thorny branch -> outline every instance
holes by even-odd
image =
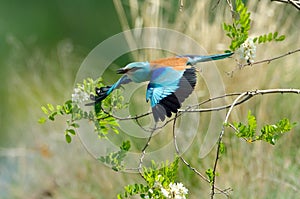
[[[214,198],[215,194],[217,194],[216,190],[227,197],[229,197],[229,193],[232,189],[231,188],[222,190],[216,186],[216,172],[219,159],[220,155],[220,148],[223,136],[224,136],[226,124],[228,123],[229,117],[234,107],[244,103],[256,96],[260,95],[273,94],[300,94],[300,89],[282,89],[273,89],[257,90],[235,93],[226,94],[212,98],[210,98],[196,105],[190,106],[185,109],[180,109],[178,113],[172,118],[166,121],[163,125],[159,126],[158,127],[156,123],[153,128],[149,129],[145,129],[138,121],[138,119],[148,116],[151,112],[132,117],[123,118],[112,115],[110,115],[118,120],[136,120],[138,125],[144,130],[150,132],[148,139],[145,145],[141,151],[141,155],[139,160],[139,164],[137,169],[132,168],[127,170],[137,170],[143,178],[142,170],[143,160],[145,156],[147,147],[149,147],[152,136],[155,131],[164,127],[169,123],[173,121],[173,141],[176,152],[182,162],[197,175],[206,182],[211,183],[211,198]],[[225,109],[229,109],[225,117],[221,131],[217,142],[217,146],[216,155],[213,168],[213,178],[211,182],[200,172],[195,168],[190,165],[181,155],[177,144],[175,127],[176,125],[177,118],[181,117],[183,114],[187,114],[193,112],[199,112],[197,113],[217,111],[223,110]],[[217,107],[207,108],[193,108],[195,107],[199,107],[214,100],[223,99],[227,97],[232,97],[236,96],[233,102],[229,104]]]
[[[236,69],[230,72],[227,72],[228,75],[232,75],[235,71],[240,69],[246,66],[251,66],[259,64],[266,63],[268,64],[271,63],[271,62],[284,57],[287,56],[291,55],[295,53],[300,52],[300,48],[297,49],[292,51],[290,51],[288,52],[278,56],[271,58],[258,61],[252,63],[240,64],[239,62],[237,68],[234,68]]]
[[[213,178],[211,184],[211,199],[213,199],[215,194],[215,180],[217,164],[219,159],[220,152],[220,148],[222,140],[223,134],[224,136],[225,129],[225,125],[224,126],[223,124],[221,132],[219,136],[217,147],[217,152],[214,164],[213,171]],[[229,116],[233,109],[233,108],[238,101],[242,98],[247,95],[247,92],[243,92],[245,93],[240,94],[234,101],[231,105],[228,112],[227,113],[225,118],[224,123],[225,124],[228,122]]]
[[[239,66],[242,67],[249,65],[247,66],[251,65],[254,65],[264,63],[268,63],[268,64],[273,61],[284,57],[295,53],[300,52],[300,48],[295,50],[294,50],[278,56],[271,58],[262,60],[248,64],[249,63],[242,65]]]
[[[176,124],[176,120],[178,116],[176,113],[174,120],[173,121],[173,141],[175,149],[177,155],[184,164],[191,170],[195,173],[201,178],[208,183],[210,183],[209,179],[208,179],[199,171],[194,167],[191,166],[182,156],[179,150],[179,148],[177,144],[176,133],[176,127],[175,129]],[[231,188],[223,190],[215,186],[215,189],[219,191],[219,192],[223,194],[227,197],[229,197],[229,193],[227,192],[231,191]]]
[[[146,150],[149,146],[153,134],[156,130],[161,129],[171,122],[173,122],[173,140],[175,149],[177,154],[183,163],[197,175],[201,177],[205,182],[211,183],[211,198],[213,199],[218,192],[225,195],[227,197],[229,197],[229,193],[231,190],[231,188],[222,190],[216,186],[216,172],[219,159],[220,155],[220,148],[225,131],[225,124],[228,123],[229,117],[234,107],[243,104],[257,95],[274,94],[278,93],[281,94],[287,93],[300,94],[300,89],[268,89],[264,90],[257,90],[235,93],[231,93],[211,98],[194,105],[191,105],[183,109],[179,109],[177,114],[175,116],[159,126],[156,123],[153,128],[147,129],[142,126],[139,122],[139,119],[149,116],[153,112],[149,112],[135,116],[121,117],[109,114],[107,111],[103,110],[107,115],[111,116],[120,121],[129,120],[135,120],[138,126],[142,128],[145,132],[151,132],[145,145],[141,151],[138,168],[130,168],[127,170],[137,170],[143,178],[142,170],[143,160],[146,154]],[[202,174],[195,168],[190,165],[181,155],[177,143],[176,136],[175,132],[176,120],[184,114],[187,114],[193,112],[199,112],[197,113],[208,112],[219,111],[222,110],[228,110],[217,142],[217,146],[216,155],[213,168],[213,178],[211,182]],[[224,99],[228,97],[233,97],[236,96],[235,100],[232,103],[221,106],[208,108],[199,108],[202,106],[215,100]],[[258,61],[251,64],[239,65],[239,69],[245,66],[249,65],[253,65],[265,63],[269,63],[273,61],[300,51],[300,49],[296,49],[296,50],[288,52],[279,56],[268,59]]]
[[[225,130],[225,126],[228,122],[229,117],[233,109],[237,104],[240,100],[248,96],[249,96],[249,99],[253,97],[258,95],[271,94],[278,93],[282,94],[285,93],[289,93],[300,94],[300,89],[268,89],[266,90],[260,90],[250,91],[244,92],[239,95],[238,96],[231,105],[226,115],[219,137],[217,144],[217,150],[214,164],[213,171],[213,178],[211,188],[211,198],[213,199],[215,194],[215,188],[216,190],[215,183],[215,179],[217,166],[220,154],[220,148],[222,140]]]
[[[142,167],[143,161],[146,151],[147,148],[149,147],[150,143],[152,137],[154,132],[155,132],[155,127],[154,127],[150,134],[146,143],[142,150],[142,153],[139,160],[138,171],[141,176],[145,179],[142,173]]]
[[[298,0],[270,0],[272,1],[284,3],[293,5],[296,9],[300,10],[300,1]]]
[[[232,1],[230,0],[226,0],[226,2],[229,7],[233,18],[234,18],[235,13],[236,13],[233,8]],[[216,8],[219,4],[221,0],[218,0],[215,5],[212,9],[215,10]]]

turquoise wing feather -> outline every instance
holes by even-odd
[[[153,71],[152,76],[147,88],[146,99],[151,101],[151,105],[155,121],[164,120],[166,116],[171,118],[172,113],[176,113],[181,106],[182,102],[191,94],[194,88],[196,83],[196,79],[195,68],[188,68],[183,71],[175,70],[171,67],[165,67],[163,68],[158,68]]]

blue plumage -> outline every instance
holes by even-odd
[[[181,106],[182,102],[191,94],[196,84],[197,79],[196,74],[196,70],[194,67],[195,63],[222,59],[230,56],[234,53],[225,53],[223,54],[203,56],[195,55],[185,55],[146,62],[133,62],[122,68],[117,71],[118,74],[124,74],[115,84],[100,88],[96,88],[96,92],[97,96],[91,98],[96,103],[101,101],[111,93],[114,89],[119,88],[121,84],[126,84],[132,81],[137,83],[149,81],[146,93],[146,101],[150,101],[155,122],[160,120],[164,121],[166,116],[171,118],[172,113],[176,113]],[[93,104],[91,103],[87,105]]]

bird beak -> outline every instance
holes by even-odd
[[[124,74],[128,72],[128,69],[121,68],[117,70],[117,74]]]

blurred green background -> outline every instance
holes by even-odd
[[[185,33],[203,45],[209,53],[222,52],[230,42],[222,32],[221,21],[231,22],[229,9],[223,1],[215,9],[216,1],[186,1],[183,12],[179,12],[179,1],[118,1],[102,0],[74,1],[66,0],[60,1],[14,0],[8,1],[0,0],[0,29],[1,103],[0,164],[0,198],[115,198],[116,194],[122,191],[122,187],[130,183],[143,182],[138,175],[114,172],[96,161],[86,151],[77,138],[70,145],[65,142],[63,132],[66,126],[64,120],[41,125],[36,122],[43,115],[39,107],[48,103],[59,104],[70,98],[77,70],[88,53],[103,40],[126,29],[135,27],[156,26],[169,28]],[[299,124],[292,132],[284,136],[274,147],[264,143],[249,144],[228,133],[223,140],[228,148],[219,165],[220,177],[216,180],[220,188],[233,188],[232,198],[296,198],[300,194],[299,177],[300,169]],[[225,73],[235,69],[235,63],[229,60],[222,62],[224,66],[218,65],[223,72],[223,76],[227,92],[272,88],[299,88],[300,82],[299,77],[300,71],[299,63],[300,57],[298,53],[273,62],[237,70],[232,78]],[[249,8],[252,12],[254,29],[252,31],[253,35],[277,31],[288,36],[284,42],[267,44],[257,49],[257,60],[268,58],[299,48],[299,12],[292,6],[270,2],[254,1],[249,3]],[[277,121],[283,117],[300,122],[300,105],[299,96],[285,95],[275,95],[255,99],[239,108],[233,115],[233,120],[245,120],[249,108],[257,117],[261,124]],[[205,183],[186,168],[181,166],[180,175],[182,181],[190,191],[190,198],[209,197],[209,185]],[[214,152],[203,159],[192,158],[198,155],[198,146],[193,146],[185,155],[193,165],[203,171],[212,166]],[[122,66],[128,62],[129,58],[125,56],[114,64]]]

